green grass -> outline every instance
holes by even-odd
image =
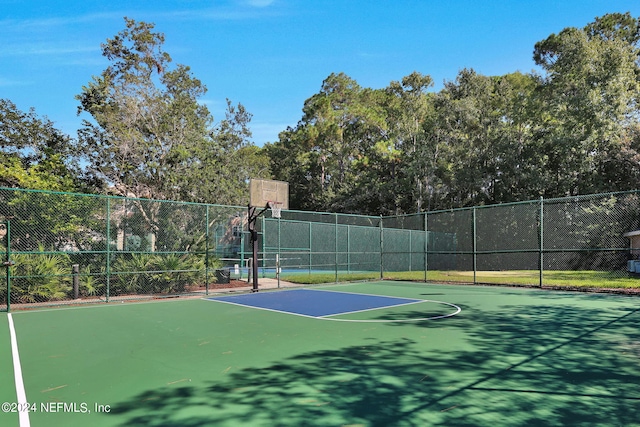
[[[601,288],[631,289],[640,287],[640,278],[630,277],[624,272],[610,272],[583,270],[579,271],[561,270],[548,270],[543,272],[543,285],[556,287]],[[509,271],[477,271],[475,279],[477,283],[483,283],[509,285],[538,285],[540,277],[538,270],[511,270]],[[473,283],[474,279],[473,271],[429,271],[427,278],[429,282],[454,282]],[[299,274],[283,276],[284,280],[302,284],[311,284],[332,283],[336,281],[335,273],[313,273],[311,274]],[[383,279],[411,281],[423,281],[425,277],[424,271],[385,272]],[[379,272],[361,272],[359,273],[338,274],[338,282],[365,280],[379,280]]]
[[[336,273],[306,273],[304,274],[300,274],[282,275],[282,279],[290,282],[302,284],[315,284],[332,283],[336,282]],[[380,280],[380,272],[360,272],[358,273],[339,273],[338,278],[338,282],[346,282],[368,280]]]

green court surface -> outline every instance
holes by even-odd
[[[180,299],[134,304],[113,303],[97,306],[10,313],[15,325],[27,401],[36,407],[29,415],[30,426],[547,426],[640,425],[640,300],[634,297],[501,287],[439,285],[402,282],[374,282],[312,288],[427,300],[423,303],[338,315],[326,320],[201,299]],[[0,363],[4,365],[0,396],[6,402],[17,401],[7,313],[0,315]],[[3,412],[0,417],[0,426],[20,425],[17,414]],[[454,313],[454,305],[462,311],[448,317],[429,319]]]

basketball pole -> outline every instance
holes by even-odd
[[[249,205],[248,208],[248,227],[250,234],[251,243],[252,249],[252,279],[253,281],[252,292],[258,292],[258,240],[259,236],[258,232],[256,228],[256,223],[259,216],[265,212],[266,208],[263,208],[260,212],[256,214],[256,207]]]
[[[256,222],[258,215],[255,214],[256,208],[249,205],[248,210],[248,225],[250,234],[252,249],[252,277],[253,283],[252,292],[258,292],[258,267],[257,263],[258,255],[258,233],[256,229]]]

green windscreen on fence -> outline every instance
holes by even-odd
[[[307,272],[311,273],[315,271],[334,272],[380,271],[380,226],[370,226],[354,225],[352,220],[345,221],[337,214],[325,214],[316,216],[321,221],[303,221],[285,218],[296,214],[288,211],[282,219],[264,218],[264,268],[275,268],[276,254],[279,254],[280,265],[285,273]]]

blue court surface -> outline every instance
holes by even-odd
[[[418,303],[424,300],[361,294],[324,290],[297,289],[293,290],[213,297],[206,299],[227,303],[312,317],[324,317],[361,311]]]

